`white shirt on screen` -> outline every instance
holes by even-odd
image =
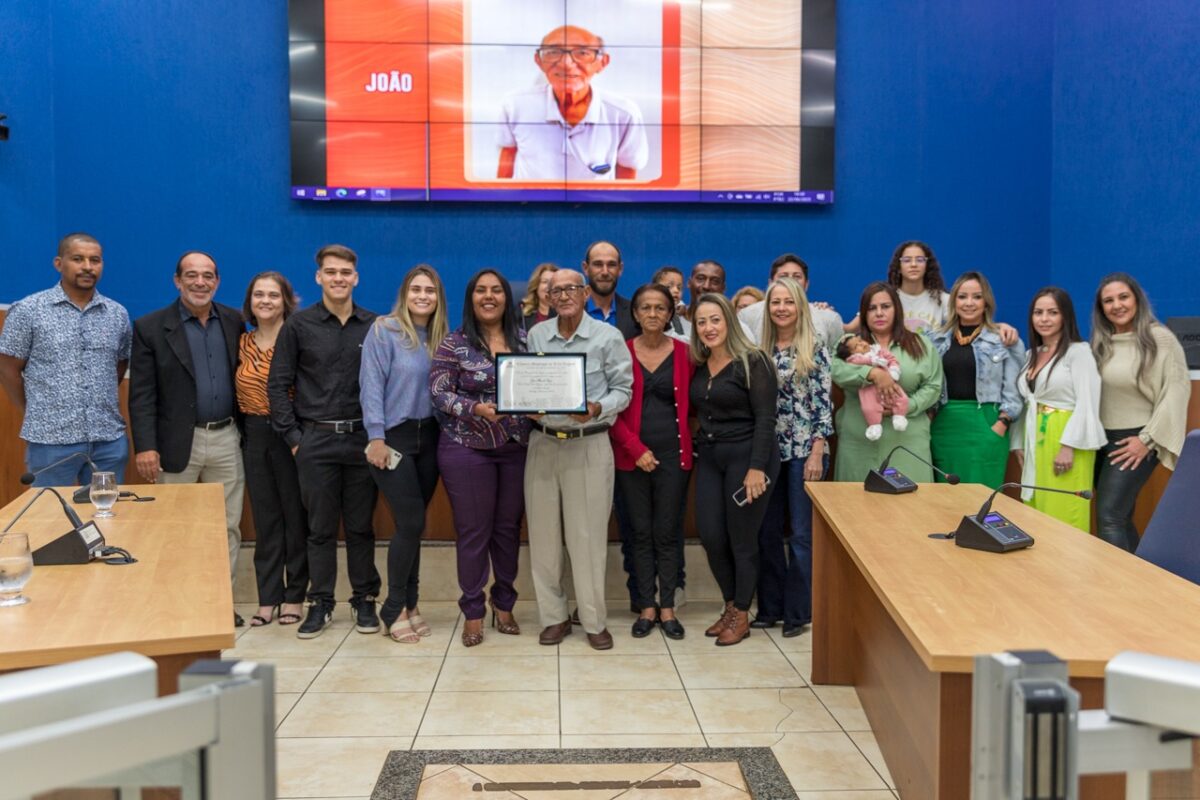
[[[551,86],[546,86],[515,92],[506,97],[502,105],[502,122],[496,139],[500,148],[517,148],[513,179],[529,181],[552,180],[582,181],[615,179],[617,166],[638,170],[643,169],[649,161],[649,148],[641,113],[636,104],[618,95],[600,92],[593,84],[591,101],[583,119],[574,128],[567,124],[560,111]]]

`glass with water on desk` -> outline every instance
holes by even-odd
[[[119,490],[115,474],[111,472],[94,472],[90,487],[90,500],[97,510],[94,516],[98,518],[110,518],[115,517],[112,508],[118,500]]]
[[[27,534],[10,532],[0,534],[0,607],[21,605],[29,602],[29,598],[24,596],[21,592],[32,576],[33,568],[33,561]]]

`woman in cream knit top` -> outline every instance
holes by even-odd
[[[1143,290],[1131,275],[1115,272],[1102,279],[1093,308],[1092,345],[1102,380],[1100,416],[1108,441],[1100,454],[1097,485],[1097,509],[1098,533],[1104,540],[1133,552],[1140,538],[1132,520],[1136,497],[1158,463],[1173,470],[1185,438],[1190,383],[1183,349],[1173,334],[1156,320]]]

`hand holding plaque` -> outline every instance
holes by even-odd
[[[582,353],[510,353],[496,355],[497,385],[497,411],[501,413],[540,414],[588,414],[586,391],[586,355]]]

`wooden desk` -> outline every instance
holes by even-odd
[[[234,644],[232,602],[222,488],[218,485],[121,486],[157,500],[144,503],[118,502],[114,519],[97,521],[107,543],[130,551],[139,563],[119,566],[95,562],[84,565],[38,566],[24,592],[32,601],[24,606],[0,609],[0,672],[65,662],[117,651],[134,651],[153,658],[158,664],[159,694],[174,693],[178,674],[197,658],[214,658]],[[27,532],[32,550],[70,529],[57,500],[47,493],[22,517],[13,530]],[[36,490],[31,489],[0,510],[0,528],[4,528]],[[72,505],[85,521],[93,517],[92,505]]]
[[[978,510],[990,490],[978,485],[922,484],[917,493],[895,496],[865,493],[858,483],[809,483],[807,489],[814,502],[814,569],[813,682],[855,686],[902,798],[958,800],[969,796],[972,673],[974,655],[1014,649],[1047,649],[1068,662],[1072,685],[1081,692],[1083,708],[1102,708],[1104,665],[1119,652],[1129,649],[1200,662],[1200,587],[1001,495],[993,506],[1035,537],[1035,547],[1002,555],[958,548],[952,541],[928,539],[928,533],[954,530],[963,515]],[[1124,778],[1085,777],[1082,788],[1086,797],[1124,797]]]

